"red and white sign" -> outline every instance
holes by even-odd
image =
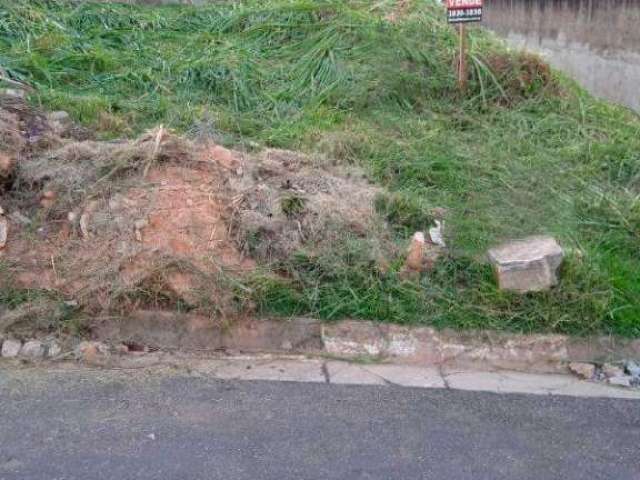
[[[448,17],[449,23],[459,23],[476,22],[482,20],[483,0],[446,0],[447,5]]]

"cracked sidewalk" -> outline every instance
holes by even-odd
[[[500,370],[491,371],[456,368],[378,363],[353,362],[317,357],[260,355],[256,356],[220,357],[202,357],[173,353],[159,353],[136,357],[111,358],[110,362],[98,367],[107,370],[133,370],[146,369],[150,371],[168,369],[193,375],[224,380],[305,382],[348,385],[369,385],[480,391],[504,394],[509,393],[633,399],[640,399],[640,389],[624,389],[604,384],[582,380],[574,376],[561,374],[539,374]],[[59,371],[89,370],[97,367],[73,362],[45,363],[35,367]],[[33,368],[28,365],[18,368]],[[4,364],[9,367],[12,361]]]

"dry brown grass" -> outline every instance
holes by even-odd
[[[512,102],[527,98],[537,93],[541,90],[546,90],[559,94],[560,88],[550,69],[549,65],[537,55],[525,52],[494,54],[487,57],[486,62],[506,94],[507,98]]]
[[[232,280],[256,269],[256,260],[263,265],[285,261],[298,250],[324,251],[345,234],[380,239],[380,246],[389,240],[388,232],[377,223],[372,201],[380,189],[370,184],[357,169],[340,169],[321,157],[311,157],[285,150],[269,150],[253,155],[228,150],[204,138],[195,143],[160,126],[135,139],[110,142],[59,137],[44,123],[42,130],[47,139],[32,150],[22,147],[20,162],[10,189],[2,196],[2,203],[14,215],[17,211],[30,222],[22,225],[12,220],[10,237],[5,254],[12,264],[17,284],[23,288],[57,292],[65,298],[75,299],[90,317],[123,316],[138,309],[193,310],[218,318],[232,318],[253,308],[250,299],[237,300],[238,281]],[[33,112],[25,113],[23,118],[46,118]]]

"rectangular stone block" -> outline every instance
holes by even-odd
[[[563,250],[553,237],[545,236],[536,236],[519,240],[511,241],[489,250],[488,254],[489,260],[493,266],[500,289],[523,293],[547,290],[558,284],[557,272],[563,260]]]

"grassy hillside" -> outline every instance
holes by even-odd
[[[470,31],[470,80],[464,95],[457,90],[455,76],[456,32],[444,22],[445,14],[436,0],[414,0],[398,11],[395,1],[283,0],[219,2],[209,7],[158,7],[34,0],[0,0],[0,65],[12,79],[27,82],[37,88],[30,99],[48,109],[63,109],[104,137],[130,136],[159,123],[192,135],[213,134],[229,145],[282,147],[326,155],[335,161],[362,165],[372,179],[394,192],[376,202],[381,215],[394,224],[399,246],[416,230],[428,227],[432,207],[446,208],[450,255],[418,282],[405,282],[396,275],[402,258],[390,258],[389,269],[382,273],[372,260],[366,239],[347,238],[332,251],[310,256],[303,252],[273,267],[286,274],[287,281],[256,277],[251,283],[251,296],[264,313],[317,315],[327,319],[350,317],[454,327],[583,333],[603,332],[640,337],[640,202],[637,195],[640,176],[640,119],[631,112],[596,100],[531,56],[509,52],[481,28]],[[483,255],[487,247],[508,238],[540,233],[553,233],[569,251],[560,287],[550,292],[521,296],[498,292]]]

